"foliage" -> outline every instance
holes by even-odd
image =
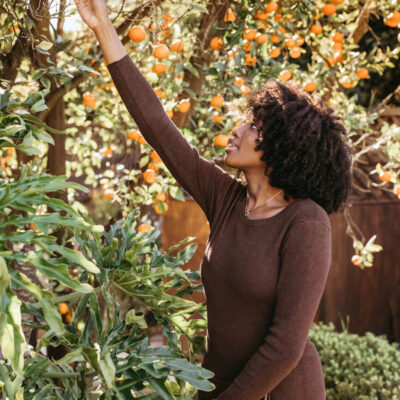
[[[19,178],[0,178],[0,340],[3,362],[0,366],[0,394],[10,399],[82,399],[101,398],[131,399],[135,392],[141,398],[186,399],[194,396],[196,389],[211,390],[215,386],[207,380],[214,374],[194,363],[194,355],[204,353],[205,337],[195,334],[206,328],[204,303],[198,304],[182,297],[200,289],[198,271],[184,271],[179,267],[192,257],[197,245],[192,243],[172,257],[170,253],[194,238],[188,237],[162,254],[155,241],[161,232],[155,228],[148,232],[137,232],[138,209],[133,210],[127,217],[117,221],[106,232],[102,226],[94,225],[90,218],[59,199],[48,197],[49,192],[70,189],[89,190],[79,184],[67,181],[65,176],[46,175],[38,166],[22,164]],[[121,290],[142,303],[163,329],[163,335],[168,338],[168,345],[156,348],[150,345],[147,333],[147,314],[132,309],[122,316],[116,293]],[[41,332],[41,337],[35,348],[28,346],[22,327],[34,328]],[[56,360],[50,359],[43,350],[50,347],[64,346],[66,356]],[[57,244],[55,233],[59,228],[65,229],[69,236],[64,244]],[[179,340],[185,334],[190,345],[188,362],[185,357]],[[29,293],[35,301],[20,301],[21,292]],[[5,117],[7,124],[2,132],[12,132],[13,121]],[[60,303],[67,304],[67,314],[56,308]],[[196,311],[200,313],[202,319],[191,318]],[[171,287],[178,291],[175,295],[167,294]],[[8,138],[17,139],[10,134],[3,143],[12,144]],[[68,291],[66,295],[56,296],[60,291]],[[29,276],[25,275],[30,269],[35,272]],[[23,140],[30,134],[26,128]],[[27,145],[23,151],[30,151]]]
[[[315,345],[319,353],[323,369],[326,388],[327,400],[397,400],[400,396],[400,374],[399,370],[400,360],[400,350],[399,343],[389,343],[385,335],[377,336],[368,331],[364,336],[349,333],[346,329],[342,332],[336,332],[333,323],[326,324],[321,323],[313,324],[309,335],[310,339]]]

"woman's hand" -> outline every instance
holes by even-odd
[[[74,0],[78,11],[84,22],[93,30],[106,22],[110,21],[106,4],[104,0]]]

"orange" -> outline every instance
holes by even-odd
[[[114,150],[110,147],[108,147],[103,153],[104,156],[108,156],[112,155],[113,151]]]
[[[303,45],[305,41],[304,37],[301,36],[297,34],[296,33],[293,37],[293,39],[297,42],[295,43],[299,46],[302,46]]]
[[[216,36],[212,38],[210,42],[210,47],[214,50],[220,50],[222,47],[224,43],[224,41],[218,36]]]
[[[344,88],[349,89],[353,87],[354,86],[354,82],[346,80],[344,81],[341,82],[341,83]]]
[[[333,42],[332,44],[332,48],[337,51],[341,51],[343,48],[343,46],[341,42]]]
[[[322,31],[323,30],[321,25],[319,24],[313,24],[310,29],[311,32],[315,34],[320,34]]]
[[[328,3],[323,6],[322,11],[326,16],[330,16],[336,13],[336,8],[334,4]]]
[[[228,144],[228,136],[221,134],[219,135],[217,135],[214,139],[214,144],[217,146],[226,147]]]
[[[253,28],[245,27],[243,33],[243,39],[249,40],[253,40],[255,37],[257,33],[257,30]]]
[[[393,13],[389,14],[385,20],[385,23],[387,26],[395,28],[399,24],[400,20],[400,13],[396,11]]]
[[[321,14],[319,12],[312,18],[315,20],[317,20],[321,18]]]
[[[332,0],[332,3],[336,5],[339,5],[343,3],[345,1],[343,0]]]
[[[166,114],[168,115],[170,119],[172,119],[174,114],[172,110],[171,109],[167,109],[169,110],[166,110]]]
[[[253,66],[256,62],[257,60],[255,56],[251,56],[251,54],[250,53],[246,53],[245,58],[245,64],[248,66]]]
[[[159,74],[161,74],[165,72],[166,70],[166,66],[163,62],[157,64],[152,67],[152,72]]]
[[[251,42],[247,41],[248,40],[245,40],[243,46],[243,50],[246,52],[250,52],[251,50]]]
[[[163,18],[166,23],[170,23],[174,21],[175,21],[176,18],[171,16],[172,15],[166,14],[162,16],[164,17]]]
[[[268,13],[264,12],[264,13],[259,10],[258,9],[254,15],[254,18],[260,21],[263,21],[267,20],[268,16]]]
[[[131,28],[128,35],[131,41],[140,42],[144,40],[146,37],[146,33],[143,27],[142,26],[138,26],[136,25]]]
[[[297,46],[296,45],[296,43],[294,39],[287,39],[284,41],[284,45],[289,48]]]
[[[292,75],[291,71],[287,70],[285,70],[280,73],[279,78],[283,81],[287,81],[292,78]]]
[[[178,38],[171,43],[171,50],[175,52],[181,52],[184,48],[184,42]]]
[[[104,193],[104,196],[107,200],[108,199],[112,200],[114,197],[114,191],[111,189],[106,189]]]
[[[191,104],[189,99],[183,99],[179,102],[178,109],[181,113],[187,113],[190,108]]]
[[[391,176],[390,172],[386,171],[382,172],[379,176],[379,179],[383,182],[390,182],[391,180]]]
[[[353,255],[351,260],[353,264],[359,267],[361,266],[361,257],[358,255]]]
[[[160,167],[155,163],[153,162],[149,162],[147,166],[148,169],[152,169],[157,172],[158,171]]]
[[[89,106],[93,109],[95,108],[96,104],[94,94],[90,92],[85,92],[83,95],[83,105],[84,107]]]
[[[140,224],[138,227],[138,232],[150,232],[151,230],[151,226],[147,224]]]
[[[160,60],[168,57],[169,53],[169,48],[164,44],[160,44],[154,47],[153,53],[154,57],[155,57]]]
[[[65,316],[65,320],[68,325],[72,320],[72,315],[70,314],[66,314]]]
[[[152,169],[148,168],[143,174],[143,176],[144,180],[148,183],[153,183],[156,179],[157,175],[155,171]]]
[[[265,11],[266,13],[270,13],[278,10],[279,7],[277,3],[273,1],[269,1],[265,7]]]
[[[69,310],[68,304],[66,303],[60,303],[58,309],[59,309],[59,313],[62,315],[67,314]]]
[[[137,140],[138,143],[141,144],[146,145],[147,143],[147,142],[143,136],[144,135],[139,134],[139,136]]]
[[[366,79],[368,77],[369,73],[368,69],[367,69],[363,67],[357,69],[356,74],[359,79]]]
[[[154,205],[155,212],[158,214],[163,214],[167,212],[168,210],[168,204],[164,202],[163,201],[164,210],[165,210],[164,212],[159,208],[158,203]]]
[[[167,201],[166,200],[166,194],[164,193],[158,193],[155,198],[155,200],[159,200],[163,202]]]
[[[8,155],[12,154],[15,150],[15,148],[14,147],[10,147],[7,149],[7,153]]]
[[[151,159],[155,162],[162,162],[162,161],[158,154],[153,150],[152,150],[150,155]]]
[[[224,98],[222,96],[218,95],[212,98],[210,102],[212,106],[216,108],[216,107],[220,107],[224,102]]]
[[[275,43],[279,43],[281,41],[280,37],[276,34],[272,34],[270,39],[271,41],[271,42]]]
[[[224,17],[224,22],[231,22],[236,20],[236,16],[231,8],[229,7]]]
[[[257,32],[255,40],[256,38],[257,43],[261,44],[267,41],[268,37],[268,35],[266,34],[262,34],[259,32]]]
[[[308,92],[312,92],[316,89],[316,85],[315,82],[311,81],[308,81],[304,86],[304,90]]]
[[[128,136],[130,140],[137,140],[139,138],[140,134],[137,129],[133,129],[135,130],[132,130],[128,132]]]
[[[213,113],[213,120],[214,122],[219,123],[223,121],[223,116],[222,116],[217,113]]]
[[[157,88],[156,90],[155,88],[155,92],[158,98],[160,98],[160,99],[165,97],[166,95],[166,90],[164,87],[162,92],[161,89]]]
[[[241,86],[245,84],[243,83],[245,83],[243,78],[241,77],[236,77],[233,83],[236,86],[240,87]]]
[[[281,52],[279,47],[273,46],[272,47],[269,51],[269,55],[273,58],[277,58],[280,54]]]
[[[246,85],[243,85],[241,88],[241,94],[244,95],[248,95],[251,91],[250,87]]]
[[[279,29],[283,35],[284,34],[286,33],[286,29],[282,26],[279,26]]]
[[[343,34],[339,32],[335,32],[331,37],[331,39],[335,42],[342,42],[344,38],[344,35]]]

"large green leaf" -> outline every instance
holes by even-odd
[[[61,263],[59,259],[51,258],[47,260],[42,256],[38,256],[35,252],[29,252],[26,258],[27,262],[34,266],[41,272],[45,275],[60,282],[66,286],[78,292],[85,293],[89,293],[93,291],[93,287],[88,284],[83,283],[79,282],[76,278],[71,277],[68,271],[68,265],[62,262]]]

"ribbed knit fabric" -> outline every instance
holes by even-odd
[[[168,116],[153,89],[127,54],[123,58],[107,65],[116,87],[126,107],[147,142],[157,153],[179,184],[189,192],[205,213],[210,225],[210,232],[201,266],[201,276],[205,291],[208,315],[207,348],[202,365],[216,374],[212,380],[217,386],[213,392],[198,391],[199,400],[261,400],[268,394],[270,400],[325,400],[325,385],[319,355],[308,334],[324,290],[331,261],[331,229],[329,217],[323,208],[311,199],[297,199],[271,218],[251,219],[244,215],[247,187],[211,161],[201,157],[196,149],[190,145]]]

